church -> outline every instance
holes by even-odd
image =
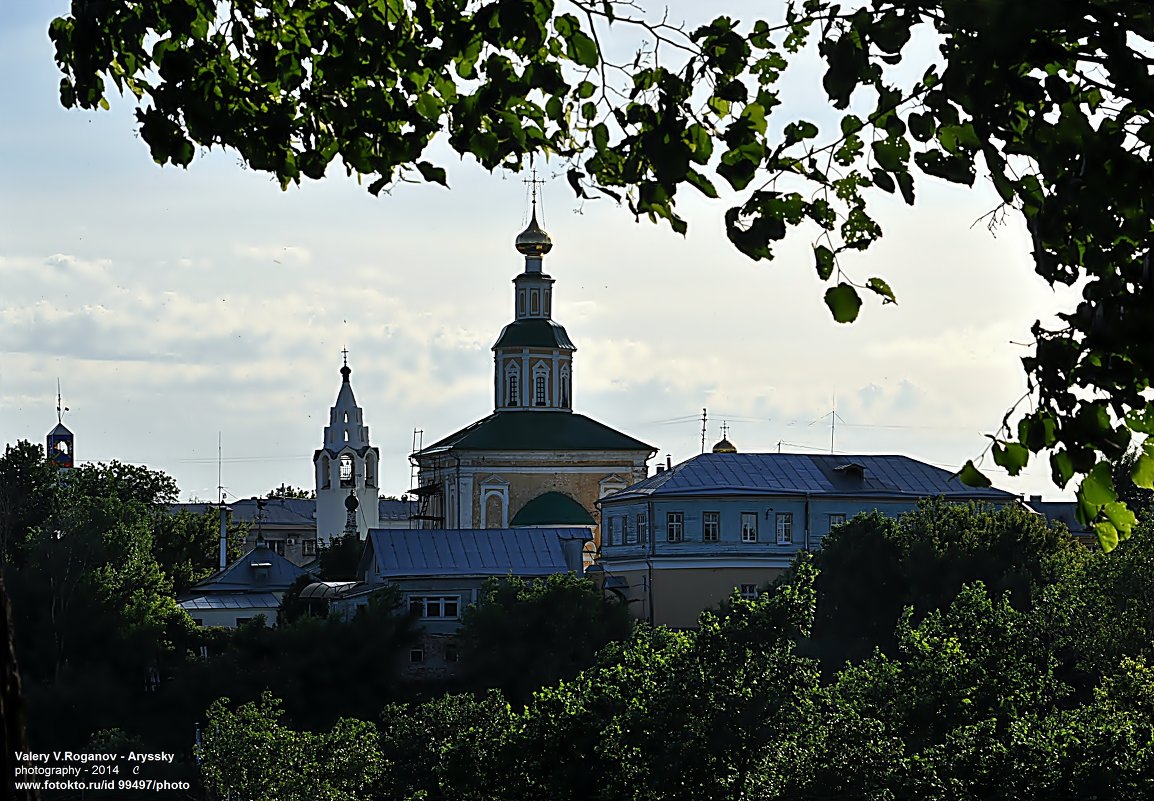
[[[503,328],[494,345],[494,412],[414,453],[411,458],[419,470],[418,486],[412,490],[420,502],[417,518],[424,529],[481,529],[535,526],[586,526],[594,529],[595,543],[600,545],[598,499],[647,478],[647,462],[656,452],[656,448],[573,410],[576,347],[563,326],[552,318],[554,279],[544,272],[543,261],[552,248],[552,240],[537,222],[535,194],[530,223],[515,241],[515,248],[524,258],[524,270],[513,279],[514,320]]]

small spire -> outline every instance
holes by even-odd
[[[342,375],[344,383],[348,383],[351,375],[351,368],[349,368],[347,359],[348,351],[347,347],[342,349],[343,365],[340,371]]]
[[[58,424],[62,424],[63,413],[71,410],[67,407],[64,407],[62,403],[61,385],[58,377],[58,388],[57,407],[56,407],[58,418]]]

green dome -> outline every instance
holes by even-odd
[[[561,492],[551,491],[538,496],[531,500],[520,509],[510,522],[510,527],[531,526],[586,525],[591,526],[595,525],[595,521],[586,509],[573,498]]]

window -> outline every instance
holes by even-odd
[[[625,544],[630,545],[637,544],[638,540],[636,527],[631,528],[629,525],[629,519],[628,515],[622,516],[623,535]]]
[[[831,531],[836,527],[845,524],[846,520],[846,514],[835,514],[831,513],[828,517],[829,525],[829,530]]]
[[[304,556],[314,556],[316,553],[316,539],[306,539],[302,541],[302,552]]]
[[[753,512],[743,512],[741,515],[741,541],[744,543],[756,543],[758,540],[757,523],[758,525],[757,513]]]
[[[639,541],[642,544],[648,544],[648,520],[646,514],[636,514],[636,528]]]
[[[331,466],[330,459],[326,456],[322,456],[320,463],[321,479],[321,489],[327,489],[331,488]]]
[[[410,650],[409,659],[410,664],[423,664],[425,660],[424,650],[421,648],[414,648]]]
[[[539,313],[539,291],[533,290],[530,294],[530,298],[531,314],[536,315]]]
[[[746,600],[753,600],[757,598],[759,593],[758,592],[756,584],[749,583],[751,584],[743,584],[739,585],[739,593],[741,597]]]
[[[560,405],[567,408],[570,404],[570,372],[568,366],[564,366],[561,370],[560,377]]]
[[[510,374],[508,377],[508,395],[507,405],[511,406],[515,406],[519,405],[519,384],[517,374]]]
[[[347,453],[340,456],[339,478],[341,487],[353,487],[354,479],[353,457]]]
[[[713,512],[703,512],[703,542],[718,542],[720,533],[720,513],[715,511]]]
[[[279,555],[284,556],[285,554],[285,540],[269,540],[267,545]]]
[[[366,486],[372,487],[376,485],[375,476],[375,460],[371,453],[366,457],[365,468],[365,480]]]
[[[535,386],[534,405],[542,407],[547,405],[546,388],[546,376],[542,373],[538,373],[535,377]]]
[[[681,512],[667,512],[667,538],[668,542],[683,542],[684,514]]]
[[[427,619],[459,619],[460,596],[409,596],[409,609],[418,616]]]
[[[776,513],[776,523],[777,545],[789,545],[793,543],[792,526],[792,513],[786,512]]]
[[[622,518],[615,516],[610,516],[608,522],[609,526],[608,537],[608,545],[618,545],[622,543],[621,534],[621,524]]]

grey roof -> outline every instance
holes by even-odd
[[[787,453],[705,453],[650,477],[608,497],[604,501],[644,497],[711,495],[717,494],[782,495],[806,494],[904,499],[941,496],[953,499],[1005,503],[1018,498],[1014,494],[992,488],[977,488],[964,486],[950,471],[900,455],[818,455]]]
[[[272,593],[246,593],[242,594],[201,596],[178,602],[185,611],[236,609],[278,608],[280,603],[276,595]]]
[[[274,527],[297,525],[315,527],[315,517],[316,503],[315,499],[270,498],[264,500],[262,523]],[[408,501],[378,499],[379,520],[408,520],[416,511],[416,502]],[[228,504],[234,521],[250,523],[255,529],[258,510],[257,498],[248,498],[234,501]],[[194,514],[201,514],[218,508],[213,503],[184,503],[170,505],[171,512],[188,511]]]
[[[463,529],[455,530],[371,529],[358,573],[363,576],[369,567],[384,578],[407,576],[506,576],[542,576],[566,572],[573,568],[566,556],[566,543],[578,553],[583,544],[592,540],[592,531],[587,528],[520,528],[516,529]]]
[[[1028,504],[1029,508],[1043,516],[1049,522],[1059,522],[1064,523],[1072,534],[1092,534],[1096,535],[1092,527],[1084,525],[1078,521],[1076,515],[1077,503],[1073,501],[1042,501],[1031,498]]]
[[[212,593],[245,592],[270,592],[287,590],[295,580],[307,572],[262,543],[221,571],[193,586],[193,590]]]
[[[493,350],[509,347],[533,347],[572,351],[577,350],[563,326],[550,319],[530,318],[515,321],[505,326],[492,348]]]

